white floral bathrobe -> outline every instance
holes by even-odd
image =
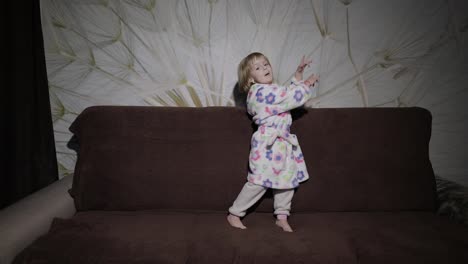
[[[248,181],[268,188],[279,189],[288,189],[297,187],[301,183],[309,178],[303,155],[296,136],[290,133],[290,127],[292,123],[291,115],[289,111],[302,105],[310,98],[311,92],[309,87],[302,81],[297,81],[294,77],[287,87],[274,84],[269,85],[261,84],[255,84],[251,86],[247,98],[247,110],[253,117],[254,122],[258,125],[258,129],[253,135],[251,141],[251,149],[249,159],[249,166]]]

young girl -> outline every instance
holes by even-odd
[[[248,93],[247,98],[247,110],[259,128],[252,136],[249,163],[248,181],[244,186],[233,204],[229,209],[228,222],[234,227],[242,229],[246,228],[239,219],[246,215],[246,210],[258,201],[264,194],[268,188],[273,189],[274,199],[274,213],[277,219],[275,223],[285,231],[293,232],[287,220],[290,213],[291,203],[295,188],[302,182],[308,179],[308,174],[303,155],[295,135],[289,133],[292,120],[290,110],[303,105],[310,97],[310,90],[319,79],[313,74],[303,82],[303,69],[312,62],[303,58],[289,86],[285,87],[273,83],[273,73],[272,68],[267,57],[257,52],[249,55],[241,61],[238,68],[239,88]]]

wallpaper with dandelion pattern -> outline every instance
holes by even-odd
[[[72,134],[68,130],[71,123],[82,110],[89,106],[96,105],[192,106],[234,106],[232,92],[236,82],[236,68],[239,61],[251,51],[261,51],[270,58],[277,83],[285,83],[290,79],[303,54],[314,61],[306,71],[306,75],[314,72],[320,74],[320,82],[315,97],[308,102],[308,106],[319,108],[330,107],[398,107],[419,106],[429,109],[433,116],[433,130],[430,146],[430,156],[435,172],[443,177],[468,185],[468,113],[465,109],[468,97],[468,66],[467,57],[468,1],[462,0],[228,0],[66,0],[41,0],[42,23],[57,153],[61,177],[72,174],[77,154],[66,146]]]

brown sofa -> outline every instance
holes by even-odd
[[[435,213],[436,207],[435,179],[429,156],[432,117],[429,111],[421,108],[376,108],[298,109],[293,112],[294,120],[291,130],[297,135],[307,163],[310,179],[296,190],[290,222],[296,232],[286,233],[274,225],[271,194],[267,194],[244,219],[247,230],[232,229],[225,220],[227,210],[245,182],[247,173],[250,138],[255,128],[244,109],[229,107],[187,108],[165,107],[94,106],[84,110],[70,127],[79,143],[78,158],[71,191],[76,211],[71,218],[55,218],[49,230],[16,256],[14,263],[373,263],[468,263],[468,228]]]

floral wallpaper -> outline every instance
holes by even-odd
[[[79,113],[88,106],[110,104],[119,105],[174,106],[234,106],[232,93],[237,79],[236,70],[238,62],[251,51],[260,51],[268,56],[272,64],[276,81],[283,84],[291,78],[303,54],[314,61],[304,74],[315,72],[321,76],[316,96],[306,104],[314,108],[335,107],[398,107],[419,106],[429,109],[433,116],[433,130],[430,146],[430,157],[436,174],[468,186],[468,113],[466,105],[468,97],[468,62],[467,57],[468,1],[459,0],[183,0],[41,0],[42,23],[57,152],[61,177],[72,174],[77,154],[66,146],[72,134],[67,129]]]

